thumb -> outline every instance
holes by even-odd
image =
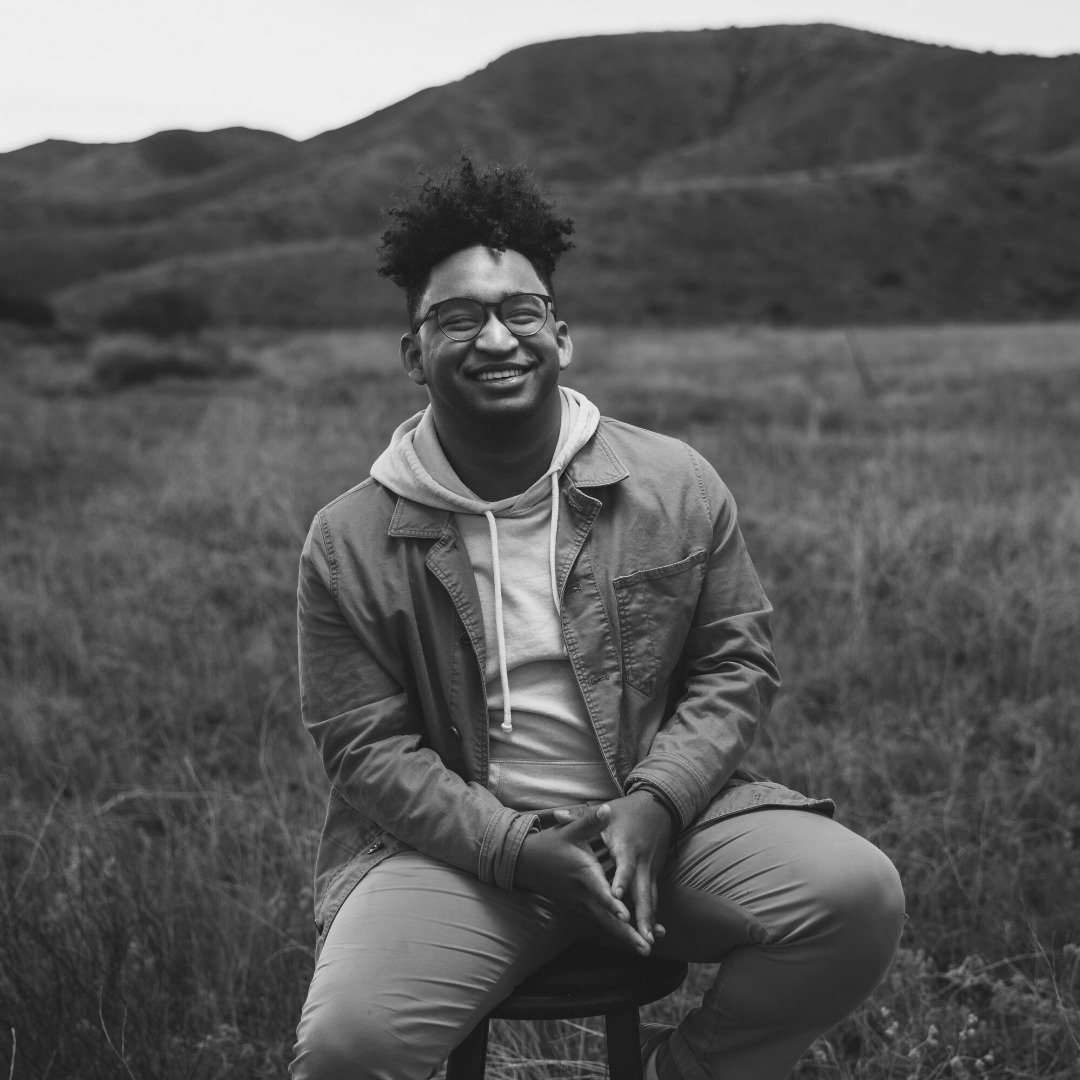
[[[568,838],[576,842],[586,841],[600,834],[609,824],[611,816],[610,806],[605,803],[585,808],[583,812],[576,813],[556,811],[556,820],[565,828]]]
[[[558,808],[552,811],[552,816],[555,823],[559,825],[565,825],[577,820],[584,816],[587,812],[589,808],[587,804],[577,804],[570,806]]]

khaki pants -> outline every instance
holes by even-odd
[[[660,1080],[783,1080],[815,1038],[847,1016],[881,981],[894,954],[904,919],[902,890],[894,867],[877,848],[827,817],[801,810],[765,809],[718,821],[679,840],[661,878],[658,917],[668,933],[655,947],[658,954],[700,963],[722,962],[715,982],[674,1033]],[[301,1017],[291,1075],[297,1080],[427,1080],[471,1029],[522,978],[588,929],[581,918],[532,893],[503,891],[417,852],[402,852],[379,865],[349,894],[328,932]]]

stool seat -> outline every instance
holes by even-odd
[[[558,1019],[600,1015],[615,1007],[640,1006],[657,1000],[676,990],[686,978],[688,965],[679,961],[641,956],[585,942],[578,942],[568,948],[523,980],[506,999],[492,1010],[490,1017],[508,1019]]]
[[[661,998],[677,989],[686,978],[688,967],[685,962],[641,956],[585,942],[576,942],[527,977],[481,1021],[448,1058],[446,1080],[483,1080],[490,1018],[522,1020],[570,1019],[604,1014],[610,1080],[641,1080],[638,1008]]]

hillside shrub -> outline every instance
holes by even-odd
[[[102,329],[116,332],[133,331],[164,338],[195,334],[206,328],[211,322],[209,309],[200,297],[179,290],[161,289],[136,294],[119,304],[104,311],[97,322]]]
[[[26,327],[43,329],[55,326],[56,320],[52,307],[43,299],[28,294],[12,293],[0,290],[0,321],[16,323]]]
[[[88,352],[90,380],[101,389],[118,389],[154,381],[167,376],[195,379],[246,374],[250,369],[248,365],[230,363],[227,350],[221,343],[205,340],[181,342],[160,340],[143,334],[129,333],[99,339],[92,344]]]

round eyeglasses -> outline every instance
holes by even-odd
[[[468,341],[478,336],[486,321],[488,312],[492,311],[514,337],[527,337],[537,334],[547,322],[549,306],[554,314],[554,299],[546,294],[522,293],[509,296],[498,302],[484,303],[471,298],[453,297],[434,303],[412,330],[418,332],[423,323],[434,316],[441,331],[452,340],[460,342]]]

